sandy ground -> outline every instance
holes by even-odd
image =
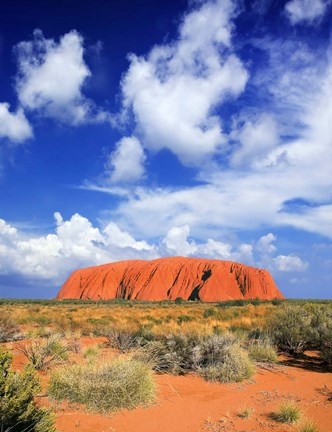
[[[84,409],[71,407],[66,404],[55,404],[57,432],[64,432],[179,432],[189,431],[194,432],[254,432],[267,431],[284,432],[297,431],[302,424],[286,425],[275,422],[270,417],[271,413],[277,409],[283,401],[289,400],[296,403],[302,410],[302,423],[306,418],[314,421],[320,432],[332,432],[332,373],[324,370],[314,353],[308,353],[307,360],[295,361],[284,357],[277,366],[258,366],[253,380],[236,384],[224,384],[210,383],[194,375],[181,376],[163,375],[156,375],[158,390],[156,403],[148,408],[140,408],[130,411],[122,411],[108,416],[86,413]],[[12,345],[14,352],[14,369],[21,369],[26,360]],[[241,419],[238,414],[245,406],[254,410],[249,419]],[[101,341],[87,339],[81,341],[85,347]],[[42,403],[47,403],[45,396],[41,398]],[[42,376],[44,383],[47,376]]]

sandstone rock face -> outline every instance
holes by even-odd
[[[149,261],[143,260],[135,260],[123,261],[81,269],[74,271],[64,284],[58,294],[57,299],[86,299],[97,300],[122,299],[160,301],[169,299],[174,300],[179,297],[188,300],[199,300],[208,302],[221,301],[233,299],[248,299],[257,298],[262,299],[285,298],[278,289],[268,271],[229,261],[215,260],[196,258],[168,257]]]

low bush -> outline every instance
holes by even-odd
[[[159,372],[169,372],[173,374],[182,374],[187,371],[196,369],[200,360],[199,351],[200,351],[199,340],[196,336],[180,334],[169,334],[161,337],[146,344],[137,356],[141,360],[150,364],[153,369]]]
[[[200,375],[207,380],[212,381],[217,381],[225,383],[235,382],[239,382],[252,377],[254,373],[254,367],[246,351],[244,351],[239,345],[235,344],[228,347],[224,352],[221,358],[219,358],[217,362],[208,365],[200,370]]]
[[[138,343],[137,333],[128,329],[123,329],[111,328],[103,331],[103,336],[107,337],[108,344],[109,346],[122,352],[126,352],[138,346],[139,342]]]
[[[36,393],[41,389],[39,380],[35,372],[31,366],[26,367],[21,373],[11,371],[12,355],[0,348],[0,430],[4,432],[55,432],[54,421],[54,416],[50,410],[39,408],[35,401]]]
[[[332,366],[332,309],[330,304],[306,304],[304,305],[287,305],[278,309],[276,313],[269,322],[268,328],[272,338],[279,348],[292,354],[298,354],[307,349],[315,349],[320,350],[322,359]]]
[[[149,343],[142,349],[137,358],[150,364],[153,369],[159,372],[169,372],[175,374],[182,374],[192,371],[197,372],[204,378],[209,380],[226,382],[239,381],[251,377],[254,371],[254,367],[246,352],[239,345],[233,336],[228,334],[222,335],[199,336],[179,334],[177,335],[171,334]]]
[[[6,314],[2,314],[0,317],[0,342],[5,342],[20,338],[19,337],[19,329],[18,327],[14,322],[11,317]]]
[[[20,345],[19,349],[22,353],[28,359],[30,364],[37,370],[44,370],[56,364],[62,363],[68,359],[68,355],[69,347],[65,344],[61,342],[61,338],[57,335],[53,335],[45,340],[38,340],[34,341],[30,344]]]
[[[284,423],[293,423],[299,421],[299,420],[301,416],[301,411],[297,406],[290,402],[284,402],[279,408],[276,412],[272,413],[272,415],[271,416],[273,420]]]
[[[278,361],[278,355],[276,350],[268,340],[262,340],[258,339],[258,340],[250,342],[248,348],[248,352],[249,356],[253,361],[270,363],[274,363]]]
[[[155,386],[152,374],[150,368],[146,365],[139,361],[131,359],[118,358],[111,363],[89,365],[74,365],[65,368],[63,367],[56,370],[52,373],[49,388],[49,393],[52,398],[59,400],[67,399],[73,402],[83,404],[88,408],[93,411],[104,413],[112,412],[121,409],[132,409],[139,405],[146,405],[152,402],[155,396]]]
[[[278,310],[269,323],[269,330],[274,341],[279,348],[292,354],[298,354],[303,352],[307,347],[310,340],[311,318],[310,312],[305,308],[301,306],[296,306],[290,305]]]

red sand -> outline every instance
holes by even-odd
[[[100,432],[104,431],[127,432],[161,432],[206,431],[217,432],[222,431],[235,432],[274,431],[279,432],[296,430],[297,425],[284,425],[271,420],[269,416],[284,400],[290,400],[294,402],[302,409],[303,417],[313,420],[317,425],[320,432],[330,432],[332,423],[332,403],[329,399],[332,391],[332,373],[323,373],[306,370],[296,367],[278,366],[272,369],[264,369],[258,368],[253,382],[236,384],[219,384],[209,383],[196,376],[179,376],[163,375],[157,376],[158,388],[158,399],[156,404],[148,408],[141,408],[130,411],[125,411],[106,417],[84,413],[82,410],[57,412],[57,427],[60,432],[69,432],[75,430],[83,432]],[[255,410],[249,419],[240,419],[237,414],[244,406],[250,407]]]
[[[233,299],[245,299],[258,298],[262,299],[285,298],[278,289],[268,271],[229,261],[213,260],[196,258],[170,257],[150,261],[138,260],[124,261],[76,270],[66,281],[58,294],[57,299],[92,299],[92,300],[121,298],[126,299],[149,300],[173,300],[179,297],[188,300],[200,300],[209,302]]]
[[[107,416],[88,413],[82,408],[72,409],[66,404],[53,404],[56,414],[57,432],[181,432],[185,431],[196,432],[258,432],[265,431],[286,432],[296,432],[301,424],[290,425],[278,423],[270,419],[270,414],[279,407],[282,402],[288,400],[294,402],[302,411],[302,421],[309,418],[317,425],[319,432],[332,432],[332,372],[324,370],[315,353],[307,353],[310,357],[305,361],[282,357],[280,365],[258,367],[253,380],[236,384],[220,384],[207,382],[195,375],[180,376],[164,375],[155,375],[158,385],[157,400],[155,404],[147,408],[140,408],[130,411],[123,411]],[[17,351],[17,342],[14,346],[14,369],[21,369],[26,361]],[[81,339],[82,348],[103,342],[103,338],[91,339],[86,337]],[[238,412],[245,407],[253,408],[254,412],[249,419],[238,418]],[[44,405],[49,405],[47,398],[41,396],[40,400]],[[47,383],[47,377],[43,372],[42,377],[43,385]],[[12,345],[6,344],[8,348]]]

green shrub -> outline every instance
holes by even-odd
[[[28,358],[29,362],[35,369],[40,370],[45,370],[53,365],[61,363],[67,360],[68,354],[69,349],[67,345],[62,343],[60,336],[54,335],[44,340],[38,340],[34,341],[30,344],[20,345],[19,348],[23,355]]]
[[[213,308],[209,308],[205,310],[204,309],[203,318],[207,318],[214,317],[218,316],[217,311]]]
[[[154,400],[155,394],[155,386],[152,374],[150,368],[141,362],[131,359],[118,358],[111,363],[102,364],[74,365],[65,368],[63,367],[56,370],[52,373],[49,388],[49,393],[52,398],[59,400],[67,399],[73,402],[83,404],[92,411],[106,413],[122,409],[132,409],[139,405],[145,405],[150,403]]]
[[[270,321],[269,328],[273,339],[277,346],[281,349],[291,353],[292,354],[297,354],[301,353],[306,349],[311,338],[310,336],[311,326],[311,315],[309,311],[302,306],[296,306],[290,305],[278,310]]]
[[[255,361],[260,362],[274,363],[278,361],[278,355],[275,348],[267,341],[263,340],[256,340],[258,341],[251,342],[248,347],[248,351],[249,355],[250,358]]]
[[[188,322],[195,321],[195,317],[188,315],[180,315],[179,317],[178,315],[177,322],[179,324],[186,323]]]
[[[297,406],[290,402],[284,402],[279,408],[276,412],[273,413],[271,417],[276,421],[284,423],[292,423],[296,422],[300,419],[301,415],[301,411]]]
[[[175,304],[181,304],[185,303],[185,300],[181,297],[177,297],[174,301]]]
[[[245,351],[238,345],[235,344],[228,347],[224,352],[221,358],[215,363],[213,363],[201,369],[200,373],[203,378],[210,381],[217,381],[225,383],[235,382],[239,382],[252,377],[254,373],[254,367],[246,351]]]
[[[92,363],[95,361],[99,354],[99,350],[97,346],[93,347],[94,346],[91,346],[87,348],[86,349],[83,353],[83,357],[90,363]]]
[[[302,353],[306,349],[317,349],[321,351],[321,356],[328,364],[332,365],[332,309],[330,304],[305,304],[303,305],[288,305],[279,309],[269,323],[269,329],[272,337],[279,348],[294,354]]]
[[[15,432],[55,432],[54,423],[54,417],[50,410],[43,409],[38,407],[34,399],[38,391],[40,391],[40,382],[35,372],[31,366],[25,368],[23,372],[19,373],[10,370],[12,359],[11,354],[0,348],[0,430],[6,432],[6,431]]]

